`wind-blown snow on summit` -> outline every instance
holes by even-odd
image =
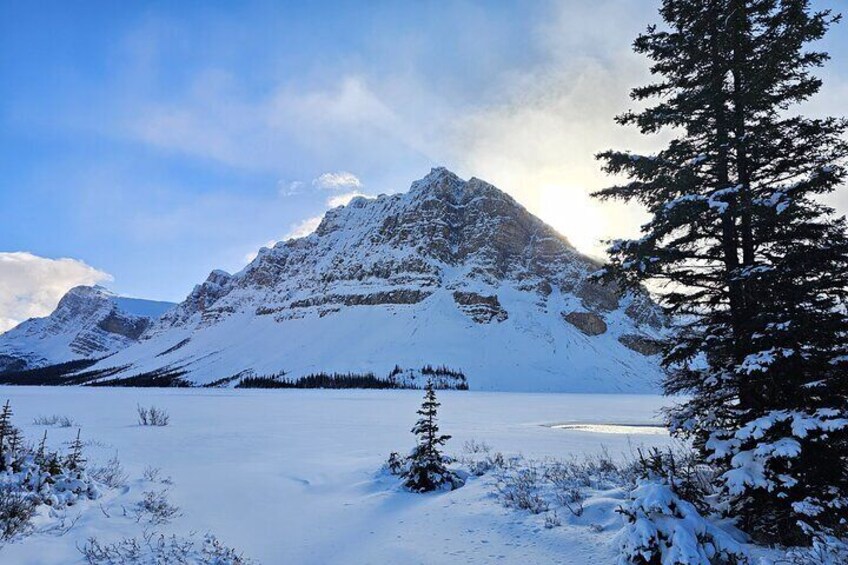
[[[79,286],[71,289],[63,296],[54,312],[47,317],[28,319],[0,336],[0,372],[29,369],[86,358],[91,359],[105,357],[134,343],[163,312],[172,307],[173,303],[121,297],[100,286]]]
[[[498,189],[478,179],[463,180],[441,167],[413,184],[408,193],[353,199],[348,205],[329,210],[314,233],[261,249],[257,257],[237,275],[216,270],[179,305],[165,314],[135,343],[91,369],[124,368],[114,378],[171,373],[196,384],[223,382],[242,373],[269,374],[285,371],[291,379],[315,372],[373,372],[381,377],[397,366],[411,371],[430,363],[464,371],[472,388],[493,390],[564,391],[654,391],[659,378],[655,340],[662,332],[662,317],[647,296],[621,295],[613,288],[590,282],[587,276],[600,265],[577,252],[567,240]]]

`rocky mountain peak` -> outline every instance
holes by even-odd
[[[432,198],[453,206],[464,206],[474,199],[483,198],[489,198],[506,201],[513,205],[520,207],[511,197],[496,187],[480,179],[473,177],[466,181],[451,171],[443,167],[432,168],[430,173],[420,180],[413,182],[408,194],[415,200],[421,201]]]
[[[497,287],[504,284],[537,294],[541,305],[553,291],[577,295],[588,311],[612,311],[620,306],[621,291],[591,282],[587,277],[599,264],[577,252],[564,237],[530,213],[506,193],[479,178],[464,180],[442,166],[412,184],[409,192],[357,199],[327,212],[316,232],[308,236],[278,243],[273,249],[262,249],[253,262],[237,275],[215,270],[175,310],[163,318],[160,325],[211,324],[249,306],[266,315],[272,313],[279,319],[305,314],[308,305],[322,316],[330,315],[346,304],[419,303],[439,287],[458,292],[466,304],[470,293],[483,297],[490,303]],[[631,311],[654,311],[648,305]],[[493,319],[505,319],[500,311]]]
[[[116,295],[107,289],[99,285],[82,285],[71,288],[60,300],[59,307],[79,301],[94,302],[107,300]]]
[[[55,310],[47,317],[27,320],[0,336],[0,372],[7,370],[17,370],[85,358],[96,358],[111,354],[137,340],[148,328],[153,320],[174,304],[121,297],[100,285],[73,287],[61,298]]]

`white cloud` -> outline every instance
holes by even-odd
[[[639,206],[597,201],[590,193],[617,182],[603,172],[594,154],[609,148],[654,152],[667,134],[650,137],[640,135],[635,128],[618,126],[613,118],[634,105],[629,96],[630,89],[650,81],[646,60],[630,50],[630,39],[641,29],[643,17],[633,5],[604,0],[593,4],[559,3],[547,22],[538,27],[533,39],[548,59],[512,72],[501,86],[497,102],[476,108],[458,120],[450,144],[450,153],[455,156],[462,170],[491,182],[511,194],[532,212],[561,232],[581,251],[597,256],[604,254],[603,238],[634,236],[645,219],[645,212]],[[585,21],[602,22],[588,30],[581,27]]]
[[[616,181],[603,173],[593,154],[608,147],[650,152],[659,142],[615,123],[613,117],[635,104],[628,96],[630,88],[649,82],[649,60],[632,52],[632,39],[657,17],[658,0],[595,0],[554,0],[537,3],[498,25],[497,10],[449,8],[439,13],[449,30],[455,22],[471,32],[448,38],[444,52],[399,28],[386,26],[386,32],[369,39],[371,48],[385,54],[379,61],[357,65],[358,56],[340,59],[338,66],[321,65],[295,78],[280,74],[261,93],[245,89],[240,70],[212,64],[186,70],[186,82],[176,91],[150,97],[124,92],[126,79],[119,83],[119,133],[157,147],[227,164],[239,169],[269,171],[288,178],[306,178],[305,171],[326,171],[343,164],[362,174],[376,191],[403,189],[431,165],[443,164],[465,177],[476,176],[496,184],[567,236],[582,251],[597,254],[602,251],[601,238],[634,236],[646,216],[639,206],[597,202],[589,193]],[[310,182],[292,182],[279,186],[280,195],[297,194],[314,187],[348,193],[362,191],[362,181],[347,171],[326,172]],[[835,77],[828,77],[820,104],[837,113],[843,97]],[[151,44],[165,50],[171,38],[155,27],[145,31]],[[517,50],[511,42],[513,30],[520,29],[524,45]],[[145,84],[156,79],[143,72],[137,84]],[[148,52],[143,50],[139,60],[146,64]]]
[[[421,141],[420,125],[400,114],[382,100],[386,94],[375,91],[382,83],[354,73],[333,81],[307,85],[281,82],[266,96],[252,97],[238,87],[238,77],[224,72],[201,71],[193,74],[185,91],[163,99],[138,99],[130,112],[120,111],[117,126],[119,134],[165,150],[211,160],[242,169],[286,173],[285,165],[292,157],[281,150],[307,157],[313,164],[322,167],[334,161],[378,164],[388,158],[398,159],[408,152],[423,153],[427,145]],[[347,173],[349,182],[357,178]]]
[[[358,197],[363,197],[370,198],[370,196],[366,194],[359,191],[352,191],[349,192],[332,196],[327,200],[327,206],[330,208],[347,205],[353,198]]]
[[[285,239],[304,237],[315,231],[321,222],[324,216],[314,216],[316,217],[311,217],[304,220],[291,226],[291,230],[289,232],[284,238]]]
[[[327,172],[320,175],[312,181],[313,186],[323,189],[337,190],[352,189],[363,187],[360,179],[350,172],[342,171],[337,172]]]
[[[648,61],[632,53],[631,39],[655,18],[655,12],[622,0],[600,0],[590,4],[555,1],[539,12],[526,37],[532,56],[521,64],[493,63],[485,75],[452,76],[446,83],[431,74],[426,55],[418,52],[416,43],[389,38],[399,52],[411,49],[411,55],[384,67],[346,69],[321,78],[298,82],[279,81],[270,91],[254,97],[239,88],[237,77],[220,72],[196,73],[183,95],[146,103],[143,121],[134,111],[129,130],[134,137],[151,144],[244,168],[276,170],[292,160],[279,154],[282,147],[318,171],[343,162],[368,175],[369,185],[386,183],[387,178],[407,183],[427,172],[423,167],[442,163],[463,176],[477,176],[497,185],[567,236],[581,250],[598,254],[602,238],[632,235],[643,220],[642,210],[594,201],[588,194],[610,182],[592,155],[607,147],[642,149],[649,145],[643,136],[614,124],[614,116],[630,107],[629,88],[646,82]],[[350,172],[330,170],[311,181],[311,187],[349,193],[362,191],[362,181]],[[304,184],[294,183],[280,186],[281,195],[303,193]],[[499,53],[500,42],[494,41],[484,52]],[[486,88],[464,82],[486,78]],[[487,17],[468,25],[487,25]],[[328,204],[333,207],[347,200],[335,199]],[[585,21],[602,22],[586,28]]]
[[[0,333],[10,329],[25,319],[46,316],[54,309],[63,295],[74,286],[89,285],[112,280],[111,275],[88,265],[82,261],[68,258],[52,259],[37,256],[27,252],[0,252]]]
[[[299,194],[307,184],[303,181],[295,180],[296,181],[286,182],[280,181],[279,186],[279,194],[282,196],[289,196]]]

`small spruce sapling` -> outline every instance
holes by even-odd
[[[437,408],[441,404],[437,401],[432,382],[428,382],[422,406],[417,412],[421,416],[411,431],[418,436],[418,443],[407,458],[408,465],[403,474],[404,486],[412,491],[422,493],[446,488],[451,490],[462,485],[462,480],[446,466],[450,460],[441,453],[440,449],[451,436],[440,434],[437,422]]]
[[[78,429],[78,432],[76,438],[72,443],[70,447],[70,453],[67,458],[65,467],[71,471],[80,471],[84,470],[84,465],[86,461],[83,457],[83,445],[80,438],[80,434],[81,430]]]

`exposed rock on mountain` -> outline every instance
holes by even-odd
[[[508,318],[508,313],[502,308],[497,295],[485,296],[472,292],[468,292],[454,291],[453,296],[455,301],[461,310],[477,323],[502,322]]]
[[[80,359],[93,359],[105,357],[135,342],[163,312],[174,305],[170,303],[120,297],[99,286],[80,286],[69,290],[60,301],[55,311],[49,317],[29,319],[0,336],[0,371],[18,371]]]
[[[597,336],[603,334],[607,331],[607,325],[604,320],[600,315],[590,312],[581,312],[575,311],[563,315],[564,320],[573,325],[585,334],[591,336]]]
[[[624,345],[632,350],[644,355],[649,356],[656,355],[662,352],[662,343],[658,340],[642,335],[626,334],[619,337],[619,341]]]

